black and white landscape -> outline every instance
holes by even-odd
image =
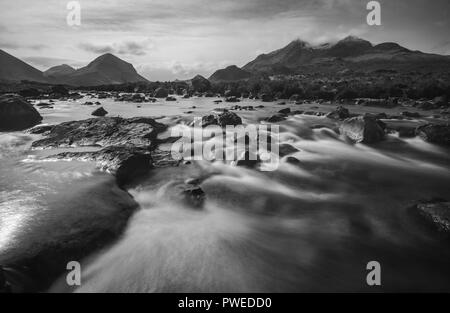
[[[201,1],[137,1],[133,4],[86,4],[82,9],[82,24],[75,29],[65,25],[65,1],[50,1],[45,5],[27,4],[22,17],[12,16],[22,1],[1,3],[0,28],[0,292],[450,292],[450,50],[448,41],[450,9],[448,1],[398,1],[397,6],[382,0],[383,26],[365,26],[365,1],[259,1]],[[260,155],[250,158],[250,137],[228,141],[218,149],[222,154],[237,144],[246,152],[232,160],[176,159],[170,151],[179,138],[176,130],[193,131],[197,119],[223,133],[229,125],[279,126],[279,134],[269,131],[270,140],[277,138],[279,160],[274,171]],[[381,284],[369,285],[367,264],[373,260],[381,266]],[[81,265],[81,284],[69,284],[70,261]],[[193,138],[193,147],[211,145],[218,137]]]

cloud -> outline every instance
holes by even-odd
[[[14,50],[19,49],[41,50],[47,47],[47,45],[43,44],[19,44],[12,42],[2,42],[1,44],[0,42],[0,47],[6,49],[10,49]]]
[[[233,64],[227,60],[216,62],[202,62],[184,63],[175,60],[168,62],[164,62],[156,64],[148,64],[137,66],[137,71],[142,75],[150,80],[160,80],[189,79],[199,74],[203,76],[208,77],[216,70]]]
[[[142,41],[126,41],[117,43],[107,44],[102,44],[82,43],[78,46],[83,50],[88,52],[92,52],[98,54],[111,53],[116,54],[127,55],[142,56],[148,53],[148,51],[153,50],[155,47],[154,43],[151,40],[147,39]]]

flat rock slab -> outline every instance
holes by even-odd
[[[126,145],[143,146],[149,146],[159,133],[165,130],[167,126],[157,122],[153,119],[143,117],[126,119],[118,117],[103,117],[99,118],[95,118],[78,121],[72,121],[63,123],[53,126],[43,126],[33,128],[30,132],[36,134],[42,134],[47,137],[32,143],[32,148],[78,147],[76,146],[122,146]]]

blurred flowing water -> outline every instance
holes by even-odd
[[[59,242],[63,245],[71,233],[82,246],[95,229],[112,229],[121,236],[113,242],[100,246],[82,261],[82,285],[74,291],[85,292],[267,292],[338,291],[450,291],[450,250],[448,240],[427,227],[409,208],[420,199],[445,198],[449,196],[450,174],[449,150],[414,139],[400,139],[394,135],[378,145],[352,145],[339,138],[326,118],[297,115],[280,124],[280,141],[300,150],[290,155],[300,160],[298,164],[287,163],[284,157],[276,171],[263,172],[222,163],[201,161],[179,167],[155,169],[147,179],[128,191],[134,199],[114,185],[113,177],[95,170],[95,164],[79,162],[43,162],[38,160],[46,151],[32,151],[28,149],[34,138],[22,132],[0,134],[0,265]],[[211,100],[193,99],[169,104],[142,104],[143,110],[134,104],[110,103],[104,106],[109,113],[129,116],[165,116],[165,122],[195,104],[199,116],[214,107]],[[194,209],[172,197],[170,184],[198,177],[205,178],[201,185],[207,196],[203,209]],[[55,123],[65,120],[87,118],[90,111],[78,104],[65,103],[44,117],[44,123]],[[379,261],[382,269],[382,286],[374,288],[366,285],[366,266],[369,261]],[[238,112],[246,123],[258,123],[258,112]],[[65,285],[65,277],[60,277],[49,291],[73,291]],[[131,214],[122,214],[132,209],[136,200],[140,207]]]

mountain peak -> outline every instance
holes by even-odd
[[[287,47],[304,48],[310,48],[311,46],[311,44],[299,38],[297,38],[288,44]]]
[[[56,78],[64,76],[69,75],[75,72],[76,70],[72,67],[66,64],[61,64],[63,65],[54,66],[45,71],[44,74],[45,77],[51,77]]]
[[[339,41],[340,42],[365,42],[367,41],[363,39],[356,36],[350,35]]]
[[[235,65],[230,65],[223,69],[220,69],[213,73],[209,78],[209,80],[214,81],[235,81],[248,79],[251,75],[250,73],[240,68]]]

